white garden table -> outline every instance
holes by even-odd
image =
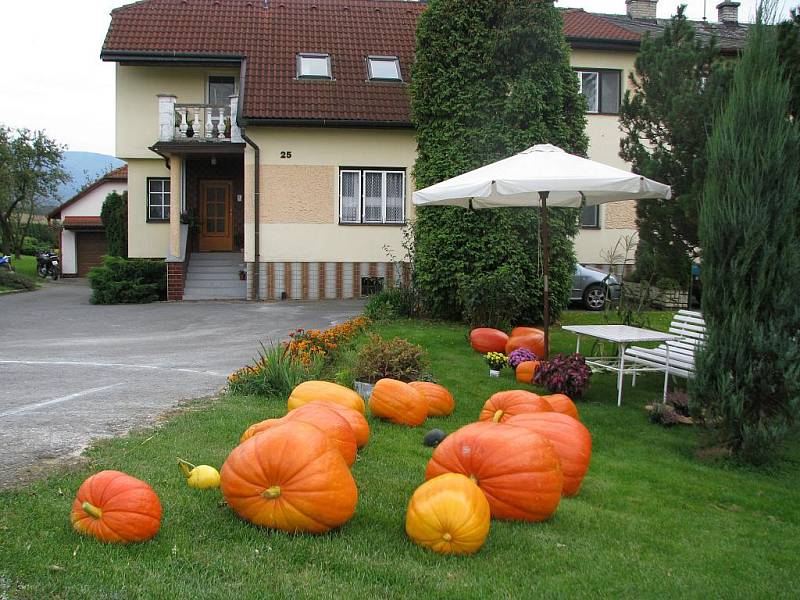
[[[624,377],[624,373],[631,373],[634,377],[634,386],[636,373],[646,371],[658,371],[662,369],[638,366],[625,368],[625,351],[628,345],[634,343],[663,342],[679,340],[681,336],[668,333],[622,325],[576,325],[561,327],[577,335],[576,353],[580,351],[581,336],[585,336],[614,343],[618,346],[618,359],[603,357],[594,357],[586,358],[587,365],[609,371],[618,373],[617,387],[618,391],[618,406],[621,406]],[[665,345],[667,349],[666,358],[666,368],[669,369],[669,345]],[[667,384],[667,378],[665,378],[665,388]]]

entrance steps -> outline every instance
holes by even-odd
[[[183,300],[246,300],[246,281],[240,280],[239,272],[245,269],[243,254],[239,252],[194,252],[189,258],[184,287]]]

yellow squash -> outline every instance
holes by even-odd
[[[206,465],[202,465],[196,466],[184,460],[178,458],[178,463],[182,472],[187,479],[187,484],[191,487],[197,489],[211,489],[218,488],[220,484],[220,475],[216,468]]]

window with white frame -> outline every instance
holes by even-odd
[[[405,170],[387,170],[367,168],[347,168],[340,171],[340,224],[372,224],[397,223],[401,224],[405,222]]]
[[[328,79],[332,79],[330,55],[318,53],[301,53],[297,55],[297,78]]]
[[[147,221],[168,221],[170,217],[170,178],[147,178]]]
[[[588,113],[601,114],[619,114],[621,90],[621,70],[586,70],[580,69],[576,71],[581,92],[586,100]]]
[[[397,57],[379,56],[368,56],[367,61],[369,79],[373,80],[392,81],[402,81],[399,60]]]

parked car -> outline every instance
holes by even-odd
[[[604,308],[607,296],[614,300],[619,300],[621,287],[617,278],[602,271],[581,265],[577,263],[573,279],[572,293],[570,300],[576,302],[581,302],[587,310],[598,311]]]

